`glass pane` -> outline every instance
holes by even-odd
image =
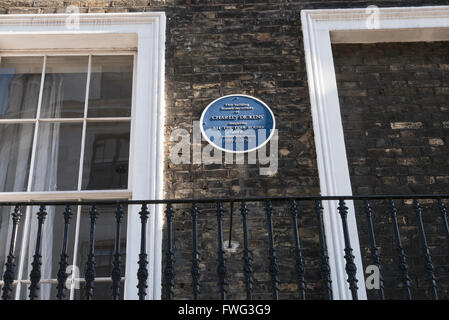
[[[40,123],[37,144],[35,166],[33,177],[33,191],[50,191],[77,190],[78,186],[78,179],[82,132],[82,122],[78,123]]]
[[[63,242],[64,222],[64,214],[65,206],[47,206],[47,215],[44,221],[41,237],[41,280],[56,279],[59,268],[60,256]],[[35,251],[38,225],[37,213],[40,207],[34,206],[32,208],[31,222],[24,263],[24,269],[22,277],[23,280],[29,280],[29,276],[32,269],[32,263]],[[77,206],[72,206],[72,218],[69,226],[67,251],[69,267],[73,264],[73,253],[75,234],[75,225],[77,210]],[[52,292],[51,285],[42,286],[38,293],[38,299],[43,300],[56,299],[56,293]],[[29,291],[26,291],[26,297],[28,297]],[[69,291],[65,291],[66,295],[69,295]],[[70,269],[65,271],[70,272]]]
[[[133,71],[133,56],[93,56],[92,59],[90,86],[89,90],[88,117],[124,117],[131,116],[132,79]]]
[[[2,57],[0,65],[0,119],[23,118],[34,118],[36,113],[40,88],[43,62],[43,57]]]
[[[20,192],[27,191],[27,186],[30,167],[30,161],[33,137],[34,133],[34,124],[0,124],[0,192]]]
[[[48,57],[47,60],[42,103],[41,118],[60,118],[64,117],[73,118],[84,116],[84,110],[87,75],[88,63],[88,56],[63,56],[61,57]]]
[[[97,209],[99,214],[96,222],[95,231],[95,268],[96,278],[110,278],[113,265],[115,246],[115,240],[116,220],[115,216],[116,206],[98,206]],[[83,206],[80,222],[80,228],[78,248],[78,255],[77,259],[80,270],[81,278],[84,278],[89,251],[91,221],[90,220],[90,207]],[[120,249],[122,266],[121,264],[122,278],[125,274],[126,248],[127,212],[127,206],[123,207],[124,214],[121,226],[121,238]],[[99,282],[95,282],[94,299],[103,299],[110,300],[112,292],[112,282],[107,282],[103,283]],[[79,290],[75,290],[75,299],[85,300],[85,283],[81,282]],[[120,290],[123,295],[123,281]]]
[[[130,122],[107,122],[89,123],[88,121],[87,125],[84,160],[82,189],[86,190],[127,189],[129,154]]]

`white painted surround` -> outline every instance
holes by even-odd
[[[374,11],[367,8],[351,9],[302,10],[301,16],[308,81],[319,173],[321,194],[326,196],[345,195],[352,195],[343,131],[331,43],[365,43],[388,42],[443,41],[449,40],[449,6],[444,6],[424,7],[378,8]],[[332,287],[335,299],[351,299],[345,271],[344,244],[341,221],[337,209],[337,202],[324,203],[324,221],[327,244],[331,267]],[[356,259],[359,299],[366,299],[366,294],[362,264],[360,257],[360,249],[353,203],[348,201],[349,212],[348,219],[350,238]]]
[[[131,198],[135,200],[154,199],[163,199],[163,172],[164,106],[165,24],[165,12],[137,13],[80,14],[76,15],[60,14],[0,15],[0,55],[91,54],[102,54],[137,51],[134,69],[133,102],[131,128],[130,158],[128,190],[93,192],[86,191],[72,192],[16,193],[0,194],[0,200],[16,201],[31,200],[105,199],[116,199]],[[160,206],[151,205],[147,234],[147,249],[149,264],[148,299],[160,299],[161,295],[162,253],[162,211]],[[140,228],[139,209],[135,205],[128,215],[127,246],[126,250],[125,299],[137,299],[137,264],[140,247]]]

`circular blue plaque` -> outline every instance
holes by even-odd
[[[251,96],[239,94],[232,94],[216,99],[207,106],[201,115],[200,126],[203,137],[213,146],[225,152],[241,153],[253,151],[263,146],[270,140],[274,133],[275,127],[275,118],[270,108],[262,101]]]

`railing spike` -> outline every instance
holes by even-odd
[[[375,236],[373,222],[373,215],[371,206],[369,200],[364,200],[364,204],[367,221],[370,241],[370,250],[372,262],[379,270],[379,296],[381,300],[385,300],[384,288],[383,269],[381,263],[380,257],[377,246]]]
[[[248,219],[248,214],[249,210],[248,209],[245,201],[242,201],[241,206],[242,223],[243,229],[243,233],[244,247],[243,251],[244,257],[244,267],[243,269],[245,278],[246,292],[247,300],[252,300],[253,286],[253,278],[252,253],[249,247],[248,224],[247,217]]]
[[[397,209],[395,205],[394,200],[390,200],[390,210],[393,227],[394,234],[399,260],[399,268],[402,274],[402,280],[405,293],[406,299],[410,300],[412,299],[411,292],[411,281],[408,272],[408,265],[406,259],[406,255],[402,244],[397,218]]]
[[[116,207],[115,217],[116,219],[115,245],[114,255],[113,266],[111,273],[112,287],[112,300],[118,300],[120,295],[120,284],[122,275],[121,266],[121,225],[123,218],[124,213],[122,205],[119,203]]]
[[[96,263],[95,258],[95,232],[96,222],[98,215],[97,206],[93,205],[90,211],[90,225],[89,244],[89,248],[88,259],[86,264],[85,279],[85,290],[86,300],[93,300],[94,287],[95,275],[96,277],[95,266]]]
[[[58,284],[57,285],[57,299],[62,300],[65,296],[64,290],[66,290],[66,283],[68,276],[67,272],[68,262],[67,246],[68,240],[68,233],[71,216],[72,214],[71,207],[67,205],[63,213],[64,218],[64,222],[63,241],[62,248],[60,256],[59,269],[57,275]]]
[[[296,262],[295,267],[297,282],[298,283],[299,297],[301,300],[305,300],[306,283],[304,278],[305,270],[300,238],[298,228],[298,208],[295,200],[290,201],[290,208],[292,219],[293,234],[294,238],[295,248],[295,252]]]
[[[420,239],[421,244],[425,260],[425,264],[424,268],[427,273],[430,286],[430,290],[434,299],[438,300],[437,284],[435,275],[434,270],[435,269],[432,260],[429,248],[427,242],[422,216],[423,210],[421,205],[417,199],[415,199],[414,202],[418,224],[418,228]]]
[[[325,291],[325,295],[328,300],[332,300],[332,288],[331,283],[332,283],[330,275],[331,272],[329,264],[329,258],[327,253],[327,249],[325,241],[325,235],[323,219],[323,208],[320,200],[315,200],[315,210],[317,219],[319,236],[321,259],[321,270],[323,285]]]
[[[269,262],[270,260],[269,269],[272,286],[272,295],[274,300],[279,300],[279,283],[278,274],[279,270],[277,262],[276,252],[274,244],[273,220],[273,209],[271,201],[266,201],[266,212],[268,225],[269,247]]]
[[[139,266],[137,274],[138,282],[137,289],[138,287],[138,292],[139,300],[144,300],[147,294],[146,290],[148,287],[147,283],[149,274],[147,266],[148,264],[146,248],[146,227],[149,215],[148,208],[146,204],[142,204],[140,213],[139,213],[141,221],[141,238],[139,259],[138,264]]]
[[[30,300],[35,300],[37,297],[37,291],[40,289],[39,284],[41,277],[41,264],[42,266],[41,260],[42,256],[41,255],[41,248],[42,230],[45,219],[47,215],[46,208],[45,206],[41,205],[37,214],[38,220],[38,226],[36,244],[34,257],[33,255],[32,269],[30,273],[30,281],[29,292],[30,290],[29,296]]]
[[[199,212],[197,206],[194,202],[192,205],[191,218],[192,216],[192,248],[193,246],[192,255],[192,266],[191,270],[192,278],[193,299],[198,301],[200,292],[200,273],[199,260],[198,241],[197,220]]]
[[[174,296],[173,290],[174,284],[174,263],[175,263],[174,259],[173,242],[173,226],[174,210],[172,204],[168,203],[165,211],[166,215],[166,233],[167,231],[166,263],[164,273],[165,271],[165,287],[166,299],[173,300]]]
[[[22,213],[20,205],[16,205],[12,214],[11,213],[13,223],[10,241],[9,253],[7,259],[5,271],[3,276],[4,284],[2,290],[2,300],[12,300],[12,295],[13,287],[12,287],[15,276],[15,270],[16,266],[15,261],[15,254],[16,238],[18,227],[20,223],[22,217]]]
[[[346,268],[346,272],[348,276],[348,280],[349,286],[353,300],[358,300],[358,294],[357,292],[358,288],[357,283],[358,281],[356,277],[357,270],[356,265],[354,262],[354,256],[352,253],[353,250],[351,246],[349,234],[349,230],[347,222],[348,208],[345,203],[344,199],[340,199],[338,209],[342,222],[343,231],[345,247],[344,251],[345,251]]]
[[[227,288],[228,284],[227,279],[227,273],[225,255],[223,240],[222,219],[223,221],[224,211],[223,206],[221,202],[217,202],[217,224],[218,246],[218,261],[217,272],[219,281],[218,282],[221,300],[227,300]]]
[[[441,216],[443,224],[443,227],[445,231],[445,235],[448,243],[448,248],[449,246],[449,229],[448,218],[447,209],[445,203],[441,200],[443,199],[438,199],[438,202],[440,209]]]

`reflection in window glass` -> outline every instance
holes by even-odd
[[[78,180],[82,130],[82,123],[40,123],[36,152],[36,165],[33,177],[33,191],[52,191],[77,190],[78,186]]]
[[[82,189],[87,190],[123,189],[127,189],[129,154],[130,122],[88,122],[87,124],[84,161]]]
[[[132,77],[133,65],[133,56],[93,56],[91,68],[92,71],[90,81],[88,109],[88,117],[126,117],[131,116]]]
[[[84,116],[84,110],[87,75],[88,63],[88,56],[65,56],[63,57],[47,57],[46,69],[42,102],[41,118],[76,118]]]
[[[36,114],[40,87],[43,62],[43,57],[2,57],[0,65],[0,119],[23,118],[34,118]]]
[[[0,192],[20,192],[27,191],[28,178],[30,167],[30,163],[32,144],[34,132],[34,124],[30,124],[0,124]]]

